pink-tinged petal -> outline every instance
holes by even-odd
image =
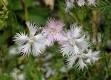
[[[47,27],[51,29],[57,30],[58,32],[61,31],[64,26],[64,22],[63,24],[61,21],[53,19],[49,19],[47,23]]]
[[[55,20],[53,19],[49,19],[49,21],[48,21],[46,26],[45,27],[42,32],[47,38],[50,42],[55,42],[53,41],[61,40],[63,38],[61,34],[64,24],[60,21]]]
[[[63,41],[66,40],[66,37],[64,36],[60,33],[59,33],[54,36],[55,40],[59,41]]]
[[[49,35],[48,38],[49,41],[53,43],[55,40],[53,35]]]

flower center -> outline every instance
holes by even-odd
[[[35,40],[35,36],[31,36],[29,42],[30,43],[32,44]]]
[[[53,34],[57,33],[57,30],[55,28],[51,28],[50,31],[51,34]]]
[[[75,45],[75,40],[73,39],[69,39],[69,43],[73,48]]]

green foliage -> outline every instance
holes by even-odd
[[[111,78],[111,48],[110,51],[109,53],[109,48],[107,43],[111,38],[111,1],[109,0],[98,0],[96,7],[87,7],[89,6],[79,7],[75,6],[71,11],[70,13],[66,13],[64,10],[65,6],[65,0],[55,0],[55,6],[54,10],[50,10],[43,2],[43,0],[24,0],[25,8],[21,2],[23,0],[0,0],[0,80],[13,80],[12,75],[11,77],[11,72],[16,68],[20,69],[20,72],[25,74],[25,76],[26,80],[43,80],[43,77],[47,74],[41,69],[45,63],[49,63],[50,62],[51,66],[50,64],[51,69],[55,71],[54,74],[47,78],[47,80],[110,80]],[[101,34],[101,41],[100,43],[97,39],[97,43],[93,45],[94,50],[95,49],[99,49],[101,52],[101,57],[99,61],[95,64],[92,66],[88,66],[89,68],[82,71],[78,71],[78,70],[74,68],[70,70],[65,70],[65,72],[61,72],[60,69],[63,67],[67,68],[67,67],[63,58],[61,55],[61,53],[57,47],[59,46],[56,42],[54,47],[49,47],[46,51],[43,56],[35,57],[32,56],[26,57],[19,55],[10,55],[9,52],[11,48],[12,47],[16,47],[13,41],[13,36],[18,32],[24,31],[27,32],[26,26],[25,25],[25,21],[28,20],[34,22],[40,26],[44,26],[49,17],[53,17],[58,18],[64,22],[65,23],[66,23],[65,29],[69,28],[69,24],[76,23],[78,23],[83,26],[83,29],[90,34],[91,42],[93,38],[97,37],[98,32],[99,33]],[[44,60],[48,53],[52,54],[52,58],[48,61]],[[21,70],[21,66],[25,66],[22,68]],[[14,53],[17,54],[17,52]]]
[[[8,11],[6,5],[7,7],[8,2],[5,0],[0,0],[0,30],[6,26],[6,21],[8,17]]]

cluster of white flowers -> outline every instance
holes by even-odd
[[[81,7],[82,6],[84,6],[86,4],[95,6],[96,4],[96,0],[86,0],[88,1],[84,0],[66,0],[66,11],[68,11],[74,7],[75,5],[73,4],[77,3],[77,5]]]
[[[61,47],[60,48],[62,49],[60,49],[62,53],[63,56],[67,56],[67,59],[69,67],[72,67],[74,65],[80,69],[84,69],[82,68],[86,67],[86,64],[90,64],[95,62],[95,61],[99,59],[99,53],[98,51],[92,52],[91,48],[90,50],[90,46],[89,44],[85,39],[86,36],[85,35],[82,31],[81,26],[79,26],[76,24],[74,24],[70,26],[70,30],[66,31],[63,31],[63,27],[64,25],[61,21],[55,20],[50,19],[47,23],[47,24],[44,29],[40,32],[42,33],[37,33],[37,26],[34,25],[29,22],[27,22],[27,26],[29,30],[29,35],[28,35],[24,33],[17,33],[14,38],[14,40],[18,46],[18,48],[19,52],[23,54],[24,55],[29,55],[31,53],[35,56],[37,56],[41,54],[39,53],[43,53],[44,50],[51,45],[52,45],[53,42],[58,41]]]
[[[79,69],[84,69],[82,68],[87,67],[86,64],[90,64],[93,63],[99,59],[99,51],[96,51],[92,52],[92,50],[90,48],[90,44],[86,41],[85,36],[86,38],[85,34],[82,33],[82,31],[81,26],[76,25],[78,24],[75,24],[71,25],[70,30],[68,30],[68,31],[64,33],[64,35],[66,38],[64,41],[60,42],[61,46],[61,50],[63,54],[63,56],[67,56],[68,66],[69,68],[73,66],[74,65]]]

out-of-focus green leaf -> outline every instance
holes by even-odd
[[[35,8],[29,9],[29,20],[30,20],[37,23],[38,24],[44,24],[46,21],[48,17],[48,9],[44,8],[36,7],[38,8]]]

